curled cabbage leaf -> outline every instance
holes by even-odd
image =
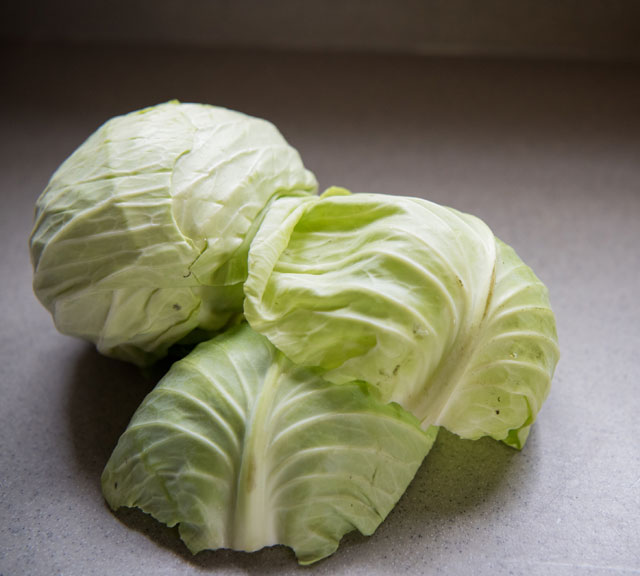
[[[249,255],[249,274],[245,287],[245,316],[251,326],[298,364],[322,369],[324,378],[338,384],[358,379],[378,387],[384,400],[396,402],[415,415],[425,427],[440,425],[463,437],[474,439],[487,435],[520,448],[547,394],[558,357],[557,336],[546,288],[510,248],[495,238],[489,227],[475,217],[417,198],[350,193],[334,188],[321,196],[298,201],[282,199],[273,204],[252,244]]]
[[[171,527],[179,523],[180,536],[193,553],[205,549],[229,548],[251,551],[281,543],[294,549],[300,563],[309,564],[334,553],[343,534],[356,529],[366,535],[372,534],[402,495],[435,440],[437,428],[422,430],[417,420],[399,406],[382,402],[376,389],[361,381],[338,386],[328,383],[312,371],[296,366],[267,340],[244,324],[200,345],[173,367],[138,408],[107,464],[102,477],[103,492],[111,508],[138,507]]]
[[[95,342],[100,352],[144,365],[164,355],[169,347],[196,329],[211,333],[221,328],[235,315],[241,313],[248,246],[267,205],[277,196],[313,194],[317,186],[313,175],[305,169],[298,155],[271,123],[222,108],[174,101],[111,119],[90,136],[56,171],[37,203],[34,228],[30,240],[35,294],[50,312],[59,331]]]

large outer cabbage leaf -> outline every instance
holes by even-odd
[[[180,535],[192,552],[223,547],[249,551],[280,543],[292,547],[301,563],[311,563],[334,553],[343,534],[354,529],[370,535],[400,498],[433,443],[437,429],[422,430],[417,420],[398,406],[381,402],[377,390],[362,381],[336,386],[325,381],[313,372],[295,365],[261,336],[244,324],[202,344],[173,367],[139,407],[108,462],[102,477],[103,493],[111,507],[136,506],[170,526],[179,524]]]
[[[36,295],[51,313],[59,331],[94,341],[101,352],[145,365],[166,353],[167,348],[197,328],[210,332],[223,327],[232,316],[241,312],[248,246],[267,205],[278,195],[314,193],[316,180],[304,167],[298,155],[271,123],[218,107],[171,102],[112,119],[102,126],[60,166],[37,202],[35,223],[30,242]]]
[[[511,249],[495,239],[489,228],[476,218],[422,199],[333,191],[298,203],[284,198],[273,204],[249,251],[249,277],[245,285],[245,317],[255,330],[265,335],[295,363],[321,368],[324,378],[337,384],[361,378],[380,389],[383,399],[396,401],[420,420],[424,426],[441,425],[468,439],[488,435],[520,448],[548,390],[558,356],[555,326],[545,287]]]

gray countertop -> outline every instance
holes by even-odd
[[[102,122],[114,115],[174,98],[222,105],[272,120],[297,149],[323,188],[336,183],[356,191],[420,196],[478,215],[530,265],[548,286],[557,318],[562,354],[551,392],[524,450],[519,453],[489,439],[470,443],[443,432],[404,497],[372,538],[349,534],[336,554],[305,572],[317,574],[640,574],[640,367],[640,68],[629,65],[432,59],[404,56],[234,52],[160,48],[11,48],[2,49],[0,211],[0,299],[3,316],[0,333],[0,575],[67,575],[292,574],[300,571],[290,550],[278,547],[253,554],[221,551],[190,555],[176,534],[135,510],[112,514],[101,497],[99,478],[107,458],[137,405],[153,385],[134,368],[99,356],[89,345],[56,333],[49,316],[33,296],[27,243],[35,200],[56,166]]]

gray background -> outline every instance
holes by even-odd
[[[48,0],[5,0],[4,18],[0,20],[0,37],[16,41],[153,44],[216,46],[243,46],[314,50],[347,50],[448,55],[499,55],[505,57],[541,57],[583,59],[640,59],[640,3],[636,0],[181,0],[67,0],[63,2]]]
[[[349,534],[336,555],[303,572],[317,574],[640,574],[640,451],[638,447],[640,311],[640,68],[629,53],[593,60],[582,48],[569,60],[558,50],[547,60],[517,58],[518,50],[503,58],[478,58],[478,50],[467,50],[457,59],[411,54],[409,49],[378,49],[347,54],[330,40],[328,53],[309,43],[301,53],[285,43],[270,51],[247,45],[239,28],[236,47],[223,48],[214,37],[188,46],[164,35],[165,46],[152,42],[159,24],[152,24],[146,41],[128,45],[98,37],[79,45],[84,35],[70,24],[48,30],[43,14],[24,21],[25,8],[13,6],[12,26],[4,22],[0,98],[0,308],[3,312],[0,337],[0,575],[77,575],[302,574],[289,550],[278,548],[250,554],[219,551],[190,556],[173,531],[132,510],[111,514],[100,495],[99,473],[137,405],[154,384],[132,367],[99,356],[89,345],[58,334],[32,293],[27,243],[35,200],[57,165],[101,123],[114,115],[173,98],[223,105],[272,120],[300,152],[323,186],[342,185],[354,190],[420,196],[481,216],[547,283],[557,318],[562,353],[551,394],[522,453],[488,440],[468,443],[443,432],[404,497],[372,538]],[[615,30],[622,37],[634,24],[630,7]],[[104,31],[106,24],[84,17],[83,25]],[[401,40],[402,23],[385,23],[396,38]],[[116,35],[131,39],[126,25]],[[407,40],[420,29],[408,25]],[[30,2],[23,6],[41,9],[45,4]],[[435,38],[425,32],[424,44]]]

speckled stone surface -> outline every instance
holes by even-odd
[[[333,184],[360,191],[422,196],[480,216],[547,282],[558,323],[562,354],[552,391],[522,453],[489,440],[467,442],[443,432],[404,497],[372,538],[348,534],[337,554],[304,572],[308,574],[587,575],[640,573],[640,371],[638,360],[640,337],[640,68],[623,65],[444,60],[397,56],[327,55],[137,48],[133,49],[3,48],[1,56],[3,87],[0,93],[0,304],[3,315],[0,331],[0,576],[78,575],[291,574],[300,572],[290,551],[280,547],[251,554],[217,551],[191,556],[173,531],[134,510],[111,514],[100,494],[99,478],[103,466],[135,408],[153,384],[128,365],[100,357],[90,346],[56,333],[48,314],[33,297],[27,242],[35,199],[58,164],[101,123],[113,115],[174,98],[223,105],[272,120],[299,151],[324,188]]]

